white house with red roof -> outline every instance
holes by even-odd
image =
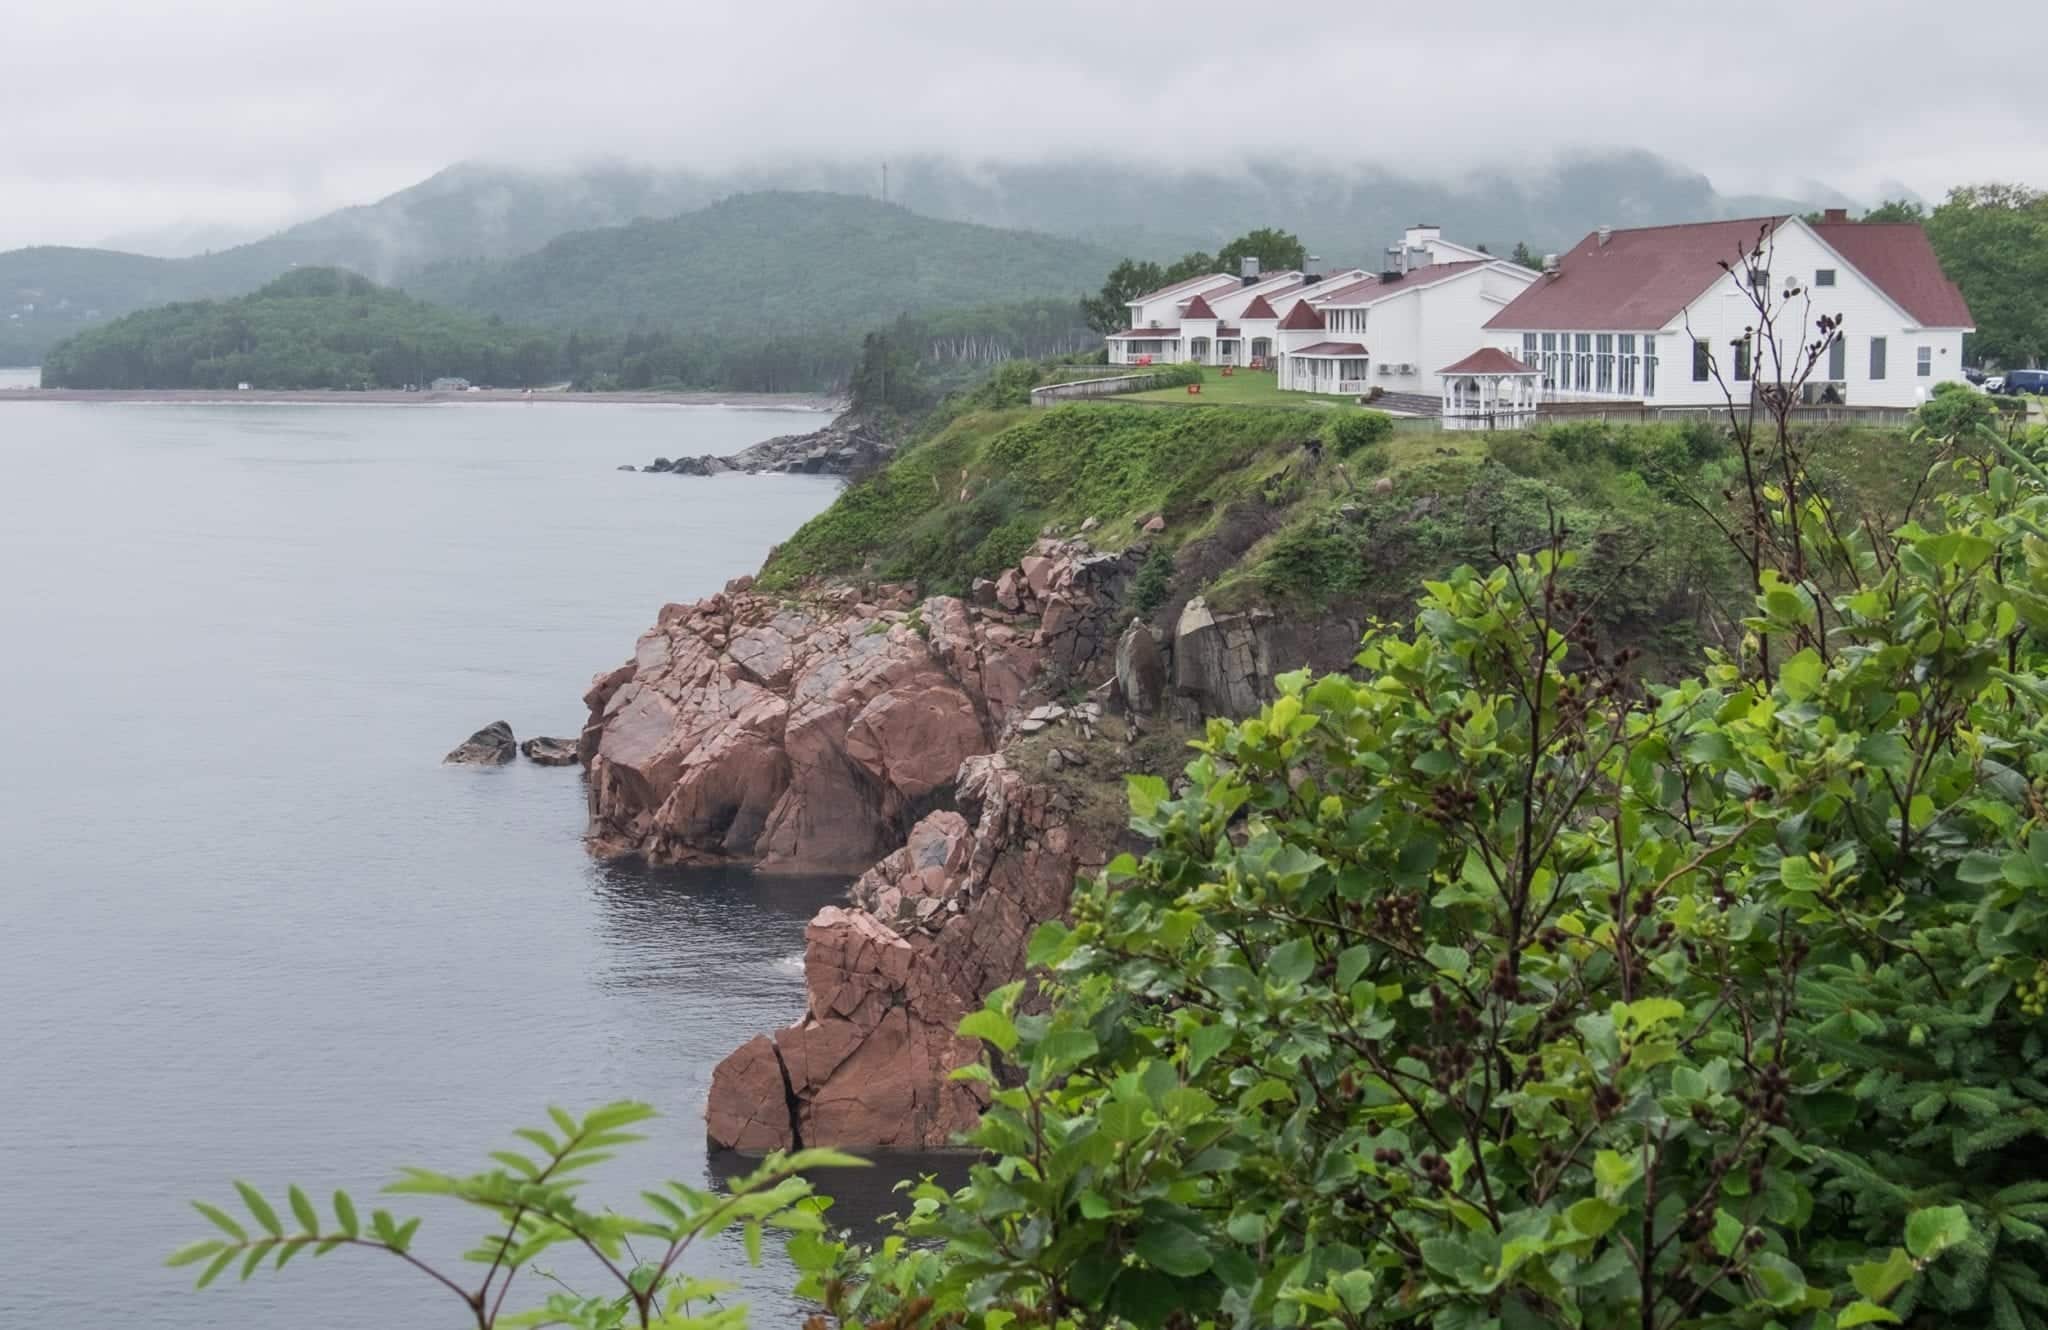
[[[1387,250],[1380,272],[1354,268],[1335,273],[1211,274],[1147,293],[1130,302],[1131,327],[1107,338],[1110,363],[1132,365],[1183,362],[1273,369],[1283,390],[1362,396],[1377,388],[1388,392],[1437,394],[1442,383],[1436,367],[1478,345],[1484,324],[1536,279],[1534,272],[1444,239],[1436,226],[1415,226]]]
[[[1962,379],[1962,337],[1974,327],[1969,309],[1917,224],[1854,223],[1834,209],[1819,224],[1782,216],[1593,232],[1486,323],[1484,340],[1533,370],[1543,400],[1641,402],[1648,405],[1712,406],[1746,398],[1755,381],[1791,381],[1803,346],[1822,339],[1819,318],[1840,319],[1803,391],[1811,403],[1899,407],[1917,406],[1940,382]],[[1760,284],[1771,293],[1779,337],[1776,347],[1750,335],[1759,318],[1746,287]]]

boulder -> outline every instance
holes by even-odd
[[[1129,712],[1144,715],[1156,714],[1164,701],[1167,681],[1165,664],[1152,631],[1140,618],[1134,618],[1118,641],[1115,657],[1115,680],[1117,692]]]
[[[520,743],[519,750],[525,757],[539,765],[552,766],[575,765],[579,760],[579,744],[577,740],[553,737],[536,736]]]
[[[479,730],[445,756],[444,764],[501,765],[512,762],[518,753],[513,731],[507,722],[497,721]]]
[[[1143,524],[1142,530],[1147,533],[1154,534],[1162,532],[1166,529],[1166,523],[1163,515],[1155,515]]]
[[[1186,603],[1176,625],[1172,654],[1174,691],[1201,716],[1245,716],[1254,713],[1270,689],[1273,670],[1269,638],[1273,616],[1264,610],[1216,615],[1199,595]]]
[[[996,581],[994,592],[996,603],[1003,609],[1014,613],[1022,611],[1024,583],[1021,575],[1017,570],[1011,569],[1003,572]]]
[[[1374,494],[1382,496],[1391,494],[1394,490],[1395,486],[1393,479],[1389,476],[1381,476],[1375,479],[1371,488]]]

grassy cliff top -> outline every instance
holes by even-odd
[[[885,470],[850,485],[835,503],[776,550],[763,573],[763,586],[790,588],[812,577],[871,576],[956,594],[1012,565],[1046,529],[1072,535],[1093,518],[1088,540],[1109,551],[1146,539],[1159,589],[1139,592],[1140,610],[1198,592],[1220,607],[1264,605],[1295,613],[1404,614],[1422,579],[1542,544],[1554,519],[1585,557],[1576,576],[1600,599],[1600,617],[1623,629],[1661,632],[1672,623],[1731,614],[1740,579],[1725,540],[1708,515],[1735,472],[1726,432],[1713,424],[1626,426],[1583,421],[1494,434],[1401,429],[1353,443],[1342,423],[1372,414],[1310,408],[1146,405],[1104,401],[1041,409],[993,406],[963,411],[906,448]],[[1811,439],[1815,469],[1846,504],[1882,524],[1895,523],[1925,463],[1925,449],[1900,431],[1838,428]],[[1142,527],[1157,514],[1166,528],[1148,537]]]

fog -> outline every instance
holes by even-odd
[[[2006,0],[1963,8],[1893,1],[1552,6],[1472,0],[1455,5],[1315,6],[1304,12],[1193,0],[1159,8],[1036,0],[1031,5],[798,0],[769,5],[706,0],[592,0],[576,5],[484,0],[181,0],[174,5],[115,0],[9,5],[0,41],[0,247],[144,237],[157,228],[242,232],[381,197],[465,157],[549,166],[599,156],[714,168],[788,155],[872,158],[920,150],[1007,160],[1088,152],[1207,167],[1255,156],[1385,165],[1419,173],[1533,169],[1561,152],[1641,147],[1708,174],[1722,191],[1784,191],[1814,180],[1869,200],[1907,188],[1936,199],[1953,183],[1993,177],[2048,183],[2048,105],[2032,94],[2039,45],[2001,35],[2035,27],[2032,5]]]

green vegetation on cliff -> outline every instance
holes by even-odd
[[[53,350],[43,366],[43,384],[52,387],[124,389],[232,388],[243,382],[269,389],[338,389],[422,384],[446,375],[507,387],[542,383],[558,369],[559,347],[550,335],[444,310],[338,269],[304,269],[281,278],[250,295],[229,300],[180,303],[142,311],[81,333]]]

